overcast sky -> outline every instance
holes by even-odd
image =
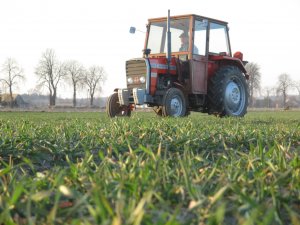
[[[196,14],[222,20],[229,22],[232,51],[242,51],[245,60],[256,63],[261,67],[262,81],[262,86],[275,86],[279,75],[286,72],[295,80],[300,80],[299,58],[300,50],[300,0],[274,0],[270,1],[254,0],[249,1],[229,0],[189,0],[183,1],[175,0],[169,1],[153,0],[149,1],[135,0],[120,1],[80,0],[0,0],[0,66],[9,57],[14,58],[24,70],[25,75],[27,79],[25,83],[20,84],[18,92],[26,93],[35,86],[37,79],[34,73],[42,54],[46,49],[51,48],[55,50],[57,58],[62,61],[69,60],[77,60],[87,68],[92,65],[103,66],[108,76],[103,95],[109,95],[115,87],[125,87],[125,61],[130,58],[141,57],[144,44],[144,34],[140,32],[133,35],[129,33],[129,27],[134,25],[137,29],[145,31],[145,27],[148,18],[167,16],[167,10],[171,9],[171,15]],[[72,97],[71,93],[65,93],[61,87],[58,91],[58,95],[62,97]]]

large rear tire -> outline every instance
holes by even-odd
[[[129,106],[121,106],[119,103],[118,97],[118,93],[114,92],[108,99],[106,105],[106,111],[108,116],[112,118],[115,117],[119,117],[126,116],[130,117],[131,115],[131,111]]]
[[[174,88],[170,88],[165,94],[163,100],[162,115],[165,116],[178,117],[182,117],[186,116],[187,109],[186,106],[186,100],[183,93],[180,89]]]
[[[209,113],[214,114],[220,116],[230,116],[243,117],[247,113],[248,101],[248,94],[249,96],[248,86],[246,82],[245,77],[238,67],[232,66],[223,67],[210,79],[208,89],[208,103]]]

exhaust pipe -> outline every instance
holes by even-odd
[[[171,56],[171,39],[170,24],[170,10],[168,10],[167,25],[167,58],[168,74],[170,70]]]

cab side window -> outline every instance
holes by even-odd
[[[222,53],[226,52],[225,53],[229,54],[229,52],[227,38],[226,26],[215,23],[210,23],[210,31],[209,36],[210,34],[209,47],[209,52],[218,54],[222,52]]]
[[[194,50],[194,54],[205,55],[206,47],[206,42],[207,24],[207,20],[196,20],[195,23],[194,43],[194,49],[197,49],[198,51],[198,53],[197,54]]]

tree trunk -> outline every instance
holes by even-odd
[[[250,93],[249,104],[252,108],[253,106],[253,95],[251,94]]]
[[[13,108],[13,98],[12,87],[10,84],[9,88],[10,94],[10,107]]]
[[[76,107],[76,85],[74,85],[73,88],[74,88],[73,91],[73,107]]]
[[[56,90],[52,91],[50,91],[50,96],[49,94],[50,100],[50,107],[55,106],[56,102]]]
[[[93,94],[90,94],[90,107],[94,106],[93,105]]]
[[[51,107],[52,103],[52,91],[49,87],[49,107]]]
[[[284,90],[283,95],[283,107],[285,110],[286,106],[286,92]]]
[[[56,89],[54,89],[53,94],[53,106],[57,105],[56,104]]]
[[[250,100],[249,104],[252,108],[253,106],[253,94],[254,90],[253,89],[253,85],[251,85],[250,94]]]
[[[49,106],[52,107],[53,105],[53,95],[50,95],[50,102]]]

